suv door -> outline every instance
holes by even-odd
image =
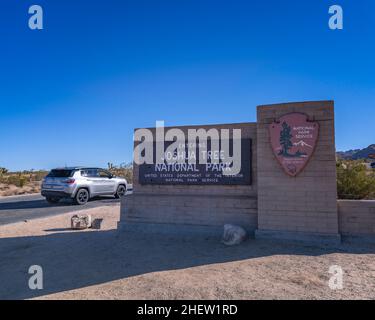
[[[101,187],[100,187],[103,193],[112,194],[115,192],[116,182],[112,177],[111,173],[107,171],[102,169],[98,169],[98,173],[100,180]]]
[[[104,192],[104,190],[102,186],[101,179],[99,176],[99,174],[98,169],[92,168],[94,169],[86,169],[82,171],[81,170],[81,175],[86,178],[86,179],[89,183],[91,189],[91,193],[96,195],[100,194]]]

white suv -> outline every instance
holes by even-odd
[[[80,167],[72,167],[68,168],[60,168],[51,170],[47,176],[43,180],[41,191],[41,195],[45,197],[48,202],[55,203],[64,198],[73,198],[76,204],[82,205],[87,203],[89,199],[95,196],[112,195],[119,198],[125,195],[127,190],[127,181],[123,178],[114,176],[109,172],[103,169],[98,168]]]

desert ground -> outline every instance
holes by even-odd
[[[21,187],[15,186],[17,185],[0,183],[0,197],[18,195],[29,194],[38,193],[40,192],[41,182],[37,181],[33,181],[26,184],[25,186]]]
[[[119,204],[111,207],[102,207],[83,210],[82,213],[90,213],[94,218],[104,218],[100,230],[89,229],[82,231],[72,231],[69,227],[72,213],[0,226],[0,299],[375,299],[375,244],[345,243],[337,247],[320,247],[308,245],[249,239],[240,245],[231,247],[224,246],[220,241],[220,237],[196,236],[172,236],[129,232],[120,234],[116,229],[119,218]],[[43,269],[43,290],[31,290],[28,286],[28,268],[32,265],[40,265]],[[339,265],[344,270],[342,290],[333,290],[328,287],[330,265]]]

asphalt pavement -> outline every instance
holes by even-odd
[[[112,197],[99,197],[91,199],[87,204],[82,206],[73,204],[73,202],[69,199],[65,199],[56,204],[49,204],[45,199],[45,198],[38,194],[34,195],[3,197],[0,198],[0,225],[4,225],[21,221],[57,215],[65,213],[103,206],[113,206],[119,203],[121,201]]]

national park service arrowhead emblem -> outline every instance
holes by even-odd
[[[269,129],[272,148],[275,156],[287,174],[294,177],[298,175],[305,167],[313,154],[317,142],[319,130],[319,124],[314,121],[309,121],[307,115],[302,113],[290,113],[281,117],[276,121],[270,124]]]

